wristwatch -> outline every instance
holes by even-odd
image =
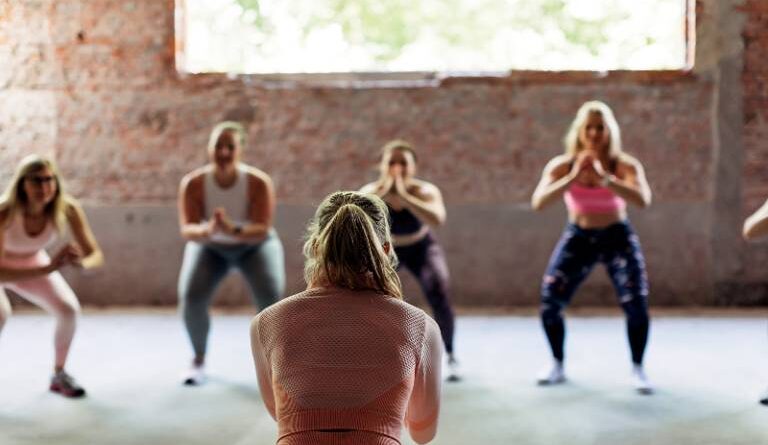
[[[235,235],[239,235],[242,233],[243,229],[243,228],[241,225],[237,224],[233,227],[233,232]]]

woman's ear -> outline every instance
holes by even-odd
[[[389,242],[384,242],[382,246],[385,254],[388,255],[390,254],[391,247],[391,243]]]

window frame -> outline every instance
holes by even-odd
[[[629,70],[625,69],[601,71],[589,70],[522,70],[514,69],[503,71],[411,71],[386,72],[382,71],[361,72],[297,73],[243,73],[211,72],[195,73],[184,70],[186,43],[186,22],[184,14],[187,8],[187,0],[172,0],[174,7],[174,20],[173,43],[174,52],[173,67],[180,77],[213,78],[224,77],[230,79],[241,79],[248,83],[255,83],[278,88],[289,88],[303,85],[347,88],[430,87],[459,83],[532,83],[566,80],[585,82],[603,79],[627,80],[632,79],[642,82],[670,81],[682,78],[692,77],[695,64],[696,40],[696,17],[703,5],[702,0],[678,0],[684,2],[684,29],[685,65],[679,69],[647,70]]]

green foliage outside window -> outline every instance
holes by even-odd
[[[240,21],[229,28],[246,27],[249,37],[231,47],[242,45],[224,70],[251,71],[248,67],[238,69],[236,59],[261,71],[323,71],[493,70],[524,69],[570,69],[593,69],[640,68],[644,62],[648,68],[680,68],[684,65],[683,0],[546,0],[187,0],[188,5],[207,3],[229,4],[230,12],[237,8]],[[325,49],[331,51],[325,59],[318,53]],[[280,62],[269,62],[273,56],[284,59]],[[323,62],[327,62],[329,69],[318,68]],[[295,58],[288,57],[288,51],[295,51]],[[293,66],[280,70],[281,63]]]

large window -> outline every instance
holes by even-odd
[[[181,42],[178,60],[179,69],[190,72],[275,73],[377,72],[494,72],[512,70],[640,70],[681,69],[687,66],[689,0],[271,0],[177,0],[177,32]]]

